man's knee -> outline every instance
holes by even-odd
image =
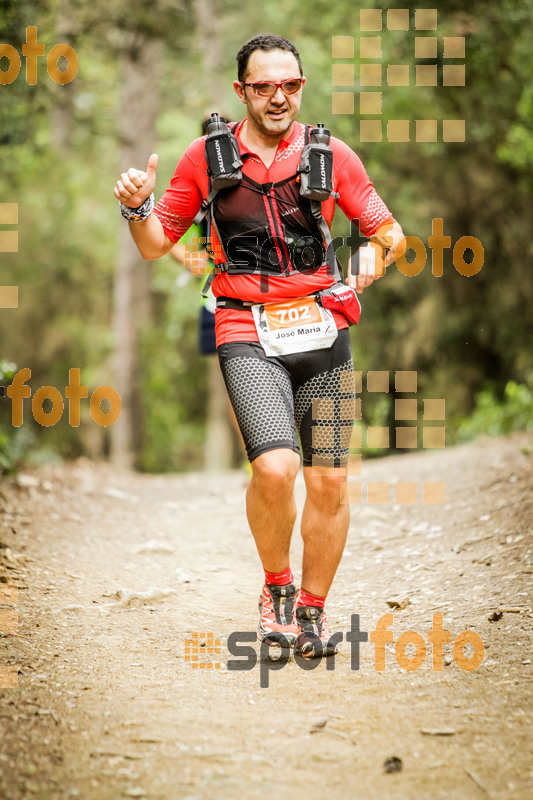
[[[264,490],[274,492],[292,490],[298,469],[300,461],[298,454],[293,451],[284,449],[278,449],[264,453],[256,458],[252,463],[253,476],[255,481],[259,482]]]
[[[337,469],[325,470],[319,473],[311,467],[304,470],[306,482],[307,496],[314,504],[319,506],[323,510],[328,510],[332,513],[336,511],[343,502],[343,494],[346,481],[346,470],[341,468]]]

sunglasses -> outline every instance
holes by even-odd
[[[305,81],[305,78],[297,78],[295,79],[289,79],[282,82],[274,83],[261,82],[247,83],[241,81],[242,86],[251,86],[256,95],[263,96],[272,96],[276,93],[277,89],[281,87],[282,92],[286,95],[291,95],[299,91]]]

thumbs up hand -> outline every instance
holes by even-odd
[[[146,171],[143,171],[131,168],[126,172],[121,174],[120,178],[116,183],[114,189],[114,195],[123,204],[131,208],[138,208],[154,191],[158,158],[158,154],[152,154],[149,158]]]

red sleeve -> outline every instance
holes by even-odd
[[[357,220],[362,236],[372,236],[383,222],[394,220],[393,216],[386,205],[376,192],[359,157],[342,141],[332,136],[330,144],[334,154],[335,189],[339,194],[338,205],[348,218]]]
[[[169,187],[156,205],[154,211],[162,223],[165,235],[173,242],[177,242],[189,228],[200,207],[203,198],[208,192],[208,182],[205,158],[205,137],[201,137],[191,143],[179,161]]]

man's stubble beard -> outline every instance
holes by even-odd
[[[253,110],[248,107],[248,116],[261,134],[268,136],[276,137],[285,135],[289,131],[298,112],[296,112],[293,119],[291,112],[287,112],[288,116],[285,120],[281,120],[280,124],[286,127],[278,127],[276,122],[269,119],[265,111],[265,117],[257,115]],[[266,125],[276,126],[277,127],[266,127]]]

